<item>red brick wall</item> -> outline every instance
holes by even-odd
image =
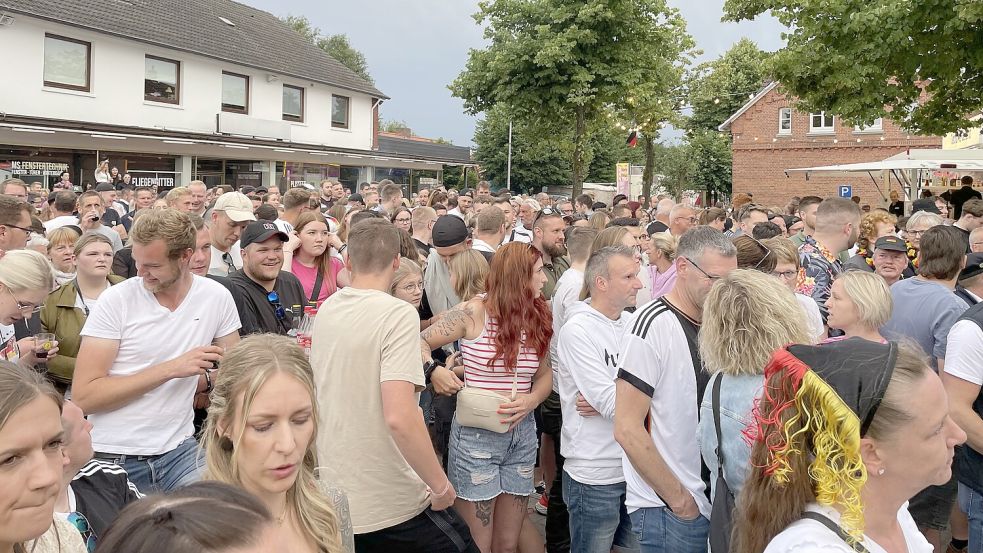
[[[791,135],[778,135],[779,108],[790,106],[788,100],[776,87],[732,123],[733,150],[733,192],[752,192],[756,203],[772,206],[782,206],[793,196],[817,195],[821,197],[836,196],[840,185],[852,185],[854,197],[860,195],[862,204],[886,207],[888,191],[879,180],[880,193],[867,174],[861,173],[840,177],[812,175],[807,182],[803,173],[784,174],[785,169],[879,161],[909,149],[941,148],[941,137],[911,135],[885,118],[882,133],[856,133],[853,126],[845,124],[839,117],[835,119],[835,135],[809,135],[809,114],[793,111]],[[890,186],[899,188],[893,178]]]

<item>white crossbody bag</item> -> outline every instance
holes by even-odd
[[[509,430],[510,424],[500,422],[505,416],[498,413],[501,404],[506,403],[508,399],[496,392],[467,386],[467,378],[465,372],[465,387],[457,393],[457,408],[456,415],[458,423],[463,426],[479,428],[498,433],[504,433]],[[518,370],[515,369],[513,379],[511,397],[511,401],[515,400],[517,393]]]

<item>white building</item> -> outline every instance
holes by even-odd
[[[211,186],[220,184],[287,187],[302,182],[317,184],[325,177],[336,177],[353,188],[360,182],[390,178],[403,185],[439,177],[443,164],[471,165],[467,148],[449,147],[404,151],[398,142],[386,141],[385,152],[379,150],[378,109],[388,96],[304,39],[271,14],[228,0],[97,0],[65,2],[58,0],[0,0],[0,50],[7,77],[0,89],[0,179],[10,175],[51,184],[67,169],[76,185],[93,181],[97,160],[107,159],[123,173],[129,172],[139,183],[168,187],[199,179]]]

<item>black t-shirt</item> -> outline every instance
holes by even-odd
[[[135,486],[130,482],[124,469],[118,465],[94,459],[82,467],[71,483],[71,488],[75,496],[75,510],[85,516],[97,538],[101,537],[125,506],[129,503],[143,497]]]
[[[112,208],[108,208],[102,217],[102,223],[107,226],[111,228],[121,224],[121,218],[118,212]]]
[[[425,258],[429,257],[430,249],[431,251],[431,246],[418,240],[415,238],[413,238],[414,243],[418,251],[421,255]]]
[[[904,216],[904,208],[905,206],[903,201],[898,201],[890,204],[888,211],[892,214],[899,218]]]
[[[269,300],[267,290],[247,276],[242,269],[231,274],[229,279],[234,287],[241,293],[242,305],[239,309],[240,323],[243,324],[239,334],[243,336],[254,333],[273,333],[285,335],[296,325],[303,314],[296,306],[301,309],[307,305],[307,298],[300,282],[294,274],[281,271],[273,289],[279,297],[279,303],[284,309],[284,318],[278,319],[275,307]]]

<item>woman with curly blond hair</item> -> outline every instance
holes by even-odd
[[[857,242],[858,250],[845,264],[844,269],[859,269],[869,272],[874,272],[873,255],[874,245],[877,239],[884,236],[894,235],[896,231],[897,217],[883,210],[875,210],[864,215],[860,224],[859,237]]]

